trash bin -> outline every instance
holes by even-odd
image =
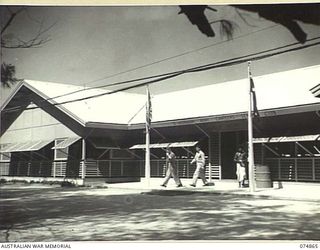
[[[256,187],[259,188],[272,188],[273,186],[273,184],[271,178],[271,174],[269,166],[265,165],[255,165],[255,171]]]

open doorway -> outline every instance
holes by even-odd
[[[222,179],[236,179],[236,166],[233,160],[234,156],[235,153],[239,145],[243,146],[244,147],[246,146],[247,136],[246,131],[238,131],[234,132],[225,132],[221,133],[221,163]]]
[[[236,149],[237,143],[237,139],[236,132],[226,132],[221,134],[221,169],[222,179],[236,179],[235,169],[235,165],[233,161],[233,159]]]

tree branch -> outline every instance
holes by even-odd
[[[25,7],[19,9],[15,12],[12,12],[9,8],[8,6],[7,8],[10,13],[10,16],[8,20],[3,27],[2,26],[1,33],[0,32],[1,36],[11,24],[13,20],[14,20],[16,16],[24,10],[25,10]]]
[[[4,39],[2,37],[1,42],[1,47],[4,48],[9,49],[28,48],[38,48],[45,44],[51,40],[49,36],[42,38],[41,37],[41,36],[49,31],[52,27],[56,25],[56,22],[49,26],[43,29],[44,23],[43,19],[42,21],[37,21],[38,25],[39,23],[39,28],[37,32],[34,36],[34,37],[29,40],[22,39],[18,37],[14,37],[10,43]],[[12,42],[12,41],[16,41],[17,42]]]

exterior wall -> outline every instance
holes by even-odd
[[[42,155],[49,156],[47,160],[36,157],[36,152],[30,154],[22,153],[24,158],[16,159],[15,155],[21,153],[13,153],[11,163],[0,159],[1,166],[0,171],[0,175],[4,176],[8,175],[23,176],[39,176],[72,177],[74,178],[82,176],[81,157],[81,141],[79,141],[71,146],[69,151],[73,156],[61,161],[53,161],[51,149],[52,145],[46,146],[51,155],[42,152]],[[255,164],[264,164],[269,166],[271,170],[271,175],[273,180],[320,182],[320,156],[313,157],[302,155],[303,149],[295,145],[295,155],[288,156],[270,156],[265,148],[260,144],[254,144]],[[31,110],[26,110],[20,115],[3,135],[0,139],[0,144],[13,143],[28,141],[45,140],[77,136],[69,129],[43,110],[39,109],[33,109]],[[121,177],[144,176],[144,154],[137,154],[131,158],[122,153],[115,150],[111,150],[104,154],[105,149],[98,150],[89,143],[87,143],[86,176],[91,177]],[[233,162],[233,155],[238,145],[245,145],[247,140],[246,135],[246,131],[234,131],[232,132],[212,132],[205,152],[208,156],[207,164],[211,163],[212,167],[212,175],[214,179],[221,178],[221,169],[222,173],[229,171],[231,175],[222,175],[226,179],[233,178],[235,170]],[[195,169],[195,165],[190,165],[190,158],[188,154],[187,158],[182,156],[177,162],[179,175],[185,178],[191,178]],[[165,160],[161,157],[151,161],[151,177],[163,177],[165,173]],[[209,171],[207,167],[207,178],[209,175]],[[224,159],[229,159],[225,164]]]
[[[41,109],[33,109],[29,110],[26,110],[19,116],[2,136],[1,135],[0,142],[2,144],[11,143],[15,143],[27,141],[45,140],[52,139],[77,136],[76,134],[69,129],[54,118],[50,115]],[[29,107],[33,107],[32,103]]]
[[[209,155],[209,162],[211,165],[211,175],[214,179],[215,178],[221,179],[221,133],[219,132],[214,132],[216,133],[211,133],[210,136],[208,151]],[[207,176],[209,176],[209,168],[207,168]]]
[[[263,164],[264,162],[264,149],[262,145],[263,144],[254,144],[254,160],[255,164]]]
[[[30,152],[17,152],[11,153],[11,159],[4,161],[0,156],[0,175],[3,176],[44,176],[42,177],[60,175],[55,173],[55,169],[57,169],[56,173],[63,172],[62,176],[73,176],[78,175],[79,167],[74,166],[76,163],[78,166],[81,157],[77,151],[76,154],[75,160],[66,159],[65,161],[54,161],[53,150],[51,149],[54,143],[52,142],[38,151]],[[31,109],[23,111],[20,115],[0,138],[0,144],[14,143],[18,143],[30,141],[47,140],[54,140],[58,138],[74,137],[77,135],[46,112],[41,109]],[[70,147],[69,150],[71,152],[73,148],[79,144],[79,142]],[[34,103],[28,106],[30,107],[34,107]]]
[[[291,142],[286,144],[290,144],[290,147],[284,147],[284,143],[272,143],[264,145],[263,147],[261,143],[254,146],[261,149],[262,155],[262,164],[270,167],[271,177],[273,181],[281,181],[304,182],[320,182],[320,154],[312,147],[315,145],[319,148],[320,143],[317,141],[313,142],[311,141],[309,142],[298,142],[309,151],[307,151],[300,147],[296,142]],[[270,149],[277,151],[278,155],[271,152]],[[258,159],[260,158],[256,157]]]
[[[212,166],[221,166],[221,160],[220,156],[221,152],[221,133],[217,132],[216,133],[212,133],[210,136],[210,143],[209,147],[210,151],[209,152],[209,156],[210,162]]]

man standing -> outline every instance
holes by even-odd
[[[205,155],[204,153],[199,146],[196,146],[196,154],[194,158],[191,162],[192,165],[195,161],[197,166],[193,176],[193,180],[192,184],[189,185],[195,187],[196,187],[196,184],[199,177],[202,179],[204,186],[209,186],[209,184],[206,179],[205,176]]]
[[[245,166],[246,156],[245,152],[242,147],[239,147],[236,153],[235,152],[234,161],[236,164],[236,171],[237,179],[239,184],[239,188],[244,187],[244,181],[246,177],[246,171]]]
[[[166,187],[171,177],[173,177],[175,182],[177,185],[177,187],[182,187],[182,184],[177,172],[176,163],[176,157],[174,153],[172,152],[171,148],[168,147],[166,150],[166,167],[167,165],[166,175],[163,184],[160,186]]]

